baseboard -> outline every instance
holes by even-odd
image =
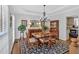
[[[13,42],[11,49],[11,54],[12,54],[15,42],[14,40],[14,44]]]

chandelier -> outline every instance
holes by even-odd
[[[40,21],[45,22],[47,20],[46,13],[45,9],[46,5],[43,5],[44,9],[43,13],[43,17],[41,17]]]
[[[48,29],[47,24],[46,26],[47,19],[45,9],[46,5],[42,5],[44,6],[43,17],[42,16],[40,20],[41,22],[41,26],[43,30],[44,31]]]

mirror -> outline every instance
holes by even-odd
[[[41,25],[40,21],[36,20],[32,20],[30,21],[31,23],[30,27],[40,27]]]

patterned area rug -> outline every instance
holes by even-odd
[[[69,48],[67,43],[61,40],[59,40],[56,44],[52,45],[52,47],[51,48],[46,45],[40,46],[42,47],[35,48],[29,49],[31,50],[28,49],[26,44],[25,43],[21,43],[21,54],[66,54],[64,53],[68,52],[68,50]]]

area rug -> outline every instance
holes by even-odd
[[[68,52],[68,50],[69,48],[67,43],[63,41],[60,41],[59,39],[58,43],[57,43],[53,45],[51,46],[53,47],[49,47],[46,45],[44,45],[40,47],[36,48],[28,49],[26,44],[25,43],[21,43],[21,54],[66,54],[64,53]]]

